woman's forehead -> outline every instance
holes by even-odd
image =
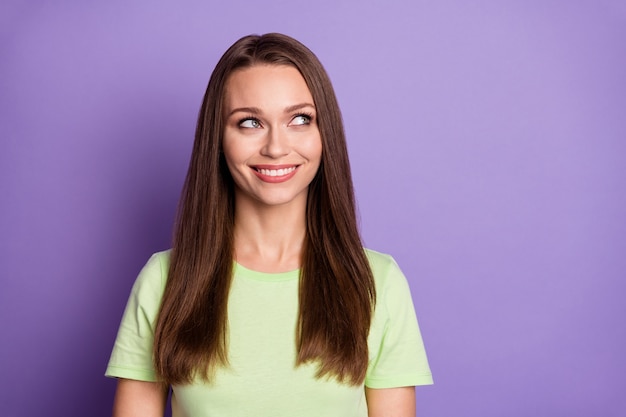
[[[227,80],[224,92],[225,111],[229,112],[236,108],[242,107],[275,110],[305,103],[313,104],[313,97],[302,75],[295,67],[286,65],[256,65],[233,71]]]

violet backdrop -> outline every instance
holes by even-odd
[[[625,384],[626,198],[626,5],[622,0],[438,1],[279,0],[187,1],[6,1],[0,5],[0,322],[3,342],[0,346],[0,416],[109,416],[115,382],[102,377],[125,303],[136,274],[151,253],[168,247],[172,222],[190,151],[197,112],[208,78],[219,56],[234,41],[247,33],[284,32],[301,40],[319,56],[333,80],[345,120],[364,239],[368,247],[394,255],[409,279],[436,385],[416,389],[419,416],[466,417],[567,416],[626,416]]]

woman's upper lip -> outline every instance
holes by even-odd
[[[258,165],[252,165],[253,168],[258,169],[265,169],[272,170],[285,169],[299,166],[299,164],[260,164]]]

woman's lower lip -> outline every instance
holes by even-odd
[[[253,169],[253,171],[258,178],[265,182],[270,183],[279,183],[287,181],[293,177],[296,173],[298,169],[299,168],[297,168],[292,171],[284,175],[280,176],[272,176],[263,174],[255,169]]]

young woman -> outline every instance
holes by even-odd
[[[315,55],[296,40],[280,34],[243,37],[227,50],[212,74],[200,112],[193,151],[182,196],[172,250],[153,255],[139,275],[126,308],[106,374],[119,378],[113,416],[163,416],[167,394],[171,387],[173,416],[318,417],[415,416],[414,386],[433,383],[406,280],[391,257],[363,248],[356,225],[354,198],[341,115],[329,78]]]

